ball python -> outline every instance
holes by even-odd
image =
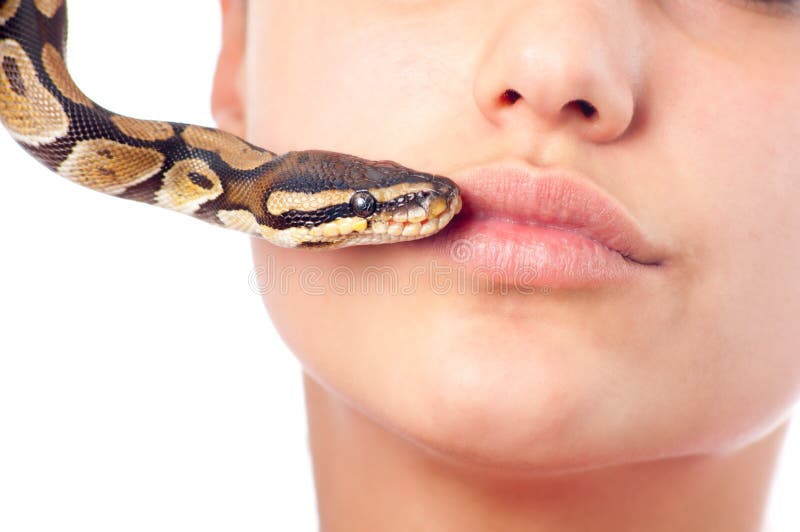
[[[100,192],[163,207],[230,229],[241,231],[286,248],[337,248],[356,245],[402,242],[430,236],[445,227],[462,208],[458,186],[446,177],[415,171],[391,161],[371,161],[350,155],[322,150],[292,151],[279,155],[221,130],[194,125],[137,119],[110,112],[87,97],[76,85],[65,66],[67,11],[66,0],[0,0],[0,120],[13,137],[27,152],[61,176]]]

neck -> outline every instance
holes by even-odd
[[[376,424],[306,375],[304,381],[321,532],[387,532],[415,530],[446,531],[551,532],[585,530],[596,532],[646,530],[650,532],[757,532],[761,530],[771,478],[788,422],[753,444],[724,456],[671,459],[547,478],[477,471],[442,459]]]

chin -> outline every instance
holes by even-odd
[[[631,426],[619,421],[624,389],[610,398],[604,389],[603,374],[593,365],[579,362],[599,358],[577,342],[567,344],[554,333],[551,337],[509,336],[481,335],[493,326],[484,318],[481,326],[454,320],[449,329],[437,324],[440,336],[427,348],[387,349],[380,352],[351,350],[343,356],[323,355],[301,335],[292,336],[290,344],[310,376],[382,428],[446,463],[488,471],[549,475],[593,469],[646,457],[653,433],[641,430],[647,419],[632,420]],[[397,346],[400,339],[393,338],[382,345]]]
[[[543,474],[553,474],[605,466],[630,460],[630,446],[625,437],[626,427],[598,424],[615,405],[602,397],[600,388],[589,373],[574,367],[561,354],[559,346],[543,341],[534,348],[517,344],[488,346],[474,340],[453,345],[449,353],[429,353],[430,363],[409,371],[413,376],[404,387],[390,390],[408,397],[408,404],[394,410],[374,411],[372,417],[401,433],[405,438],[447,460],[469,466]],[[367,409],[381,406],[381,397],[366,401]],[[497,347],[504,349],[504,356],[498,358]]]

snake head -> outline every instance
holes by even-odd
[[[289,152],[281,158],[278,176],[264,196],[265,223],[260,224],[262,235],[273,243],[284,247],[339,248],[349,246],[408,241],[430,236],[444,228],[461,209],[461,196],[457,185],[448,178],[415,171],[390,161],[370,161],[343,154],[319,151]]]

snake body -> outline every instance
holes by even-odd
[[[221,226],[259,236],[278,246],[325,248],[398,242],[426,237],[439,231],[461,210],[461,199],[457,185],[447,178],[416,171],[390,161],[371,161],[344,154],[319,150],[295,151],[278,155],[221,130],[193,125],[135,119],[110,112],[89,99],[74,83],[65,65],[67,8],[65,0],[0,0],[0,120],[16,141],[33,156],[61,176],[97,191],[178,211]]]

